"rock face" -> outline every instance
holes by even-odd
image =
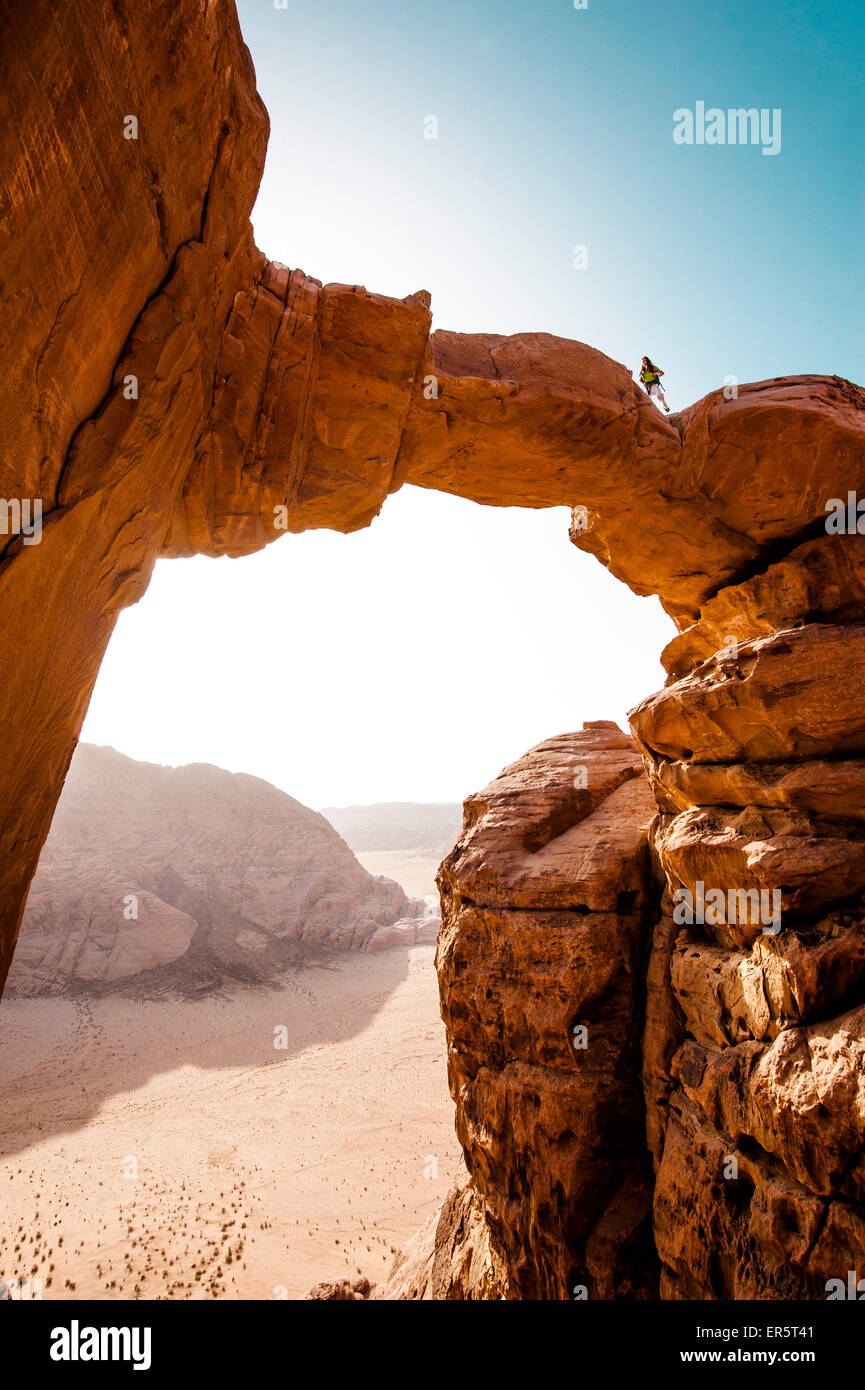
[[[423,905],[410,903],[397,883],[369,875],[325,819],[262,780],[202,764],[173,768],[133,761],[110,749],[79,745],[32,887],[8,988],[15,995],[58,994],[74,989],[108,990],[132,985],[197,990],[227,979],[264,981],[314,948],[379,949],[398,942],[423,921]]]
[[[656,1284],[650,1226],[651,1192],[646,1158],[639,1053],[643,1008],[643,979],[653,897],[647,838],[654,807],[633,742],[612,723],[545,741],[466,802],[463,833],[438,874],[444,911],[437,960],[448,1045],[449,1080],[470,1182],[452,1193],[435,1233],[434,1298],[565,1299],[580,1285],[590,1297],[652,1297]]]
[[[655,1227],[663,1298],[825,1298],[829,1281],[865,1267],[865,1068],[862,1055],[865,987],[865,748],[862,741],[863,673],[859,656],[865,624],[861,579],[865,536],[824,534],[796,546],[751,577],[716,593],[695,623],[666,649],[670,679],[664,690],[644,701],[630,716],[661,809],[652,831],[653,851],[667,887],[651,965],[644,1061],[649,1137],[656,1164]],[[833,497],[835,473],[827,460],[824,490]]]
[[[37,545],[5,533],[0,595],[6,649],[17,657],[7,665],[1,698],[4,735],[0,872],[5,977],[26,893],[69,764],[99,665],[119,609],[142,595],[165,536],[210,402],[222,331],[240,284],[255,284],[260,258],[253,247],[248,217],[263,164],[268,125],[231,7],[215,9],[198,0],[143,11],[133,3],[92,0],[59,10],[40,0],[32,6],[4,6],[0,16],[4,145],[0,273],[5,329],[0,346],[0,432],[17,446],[3,455],[0,484],[3,499],[42,500],[43,532]]]
[[[183,0],[154,9],[125,0],[84,0],[72,8],[36,1],[3,9],[1,100],[5,181],[0,210],[0,301],[6,330],[0,343],[0,431],[17,444],[0,466],[2,498],[43,507],[41,540],[31,545],[10,518],[3,536],[0,599],[9,664],[0,697],[5,756],[0,773],[0,982],[8,969],[24,902],[117,611],[142,595],[157,554],[245,555],[287,532],[323,526],[346,531],[368,524],[389,493],[408,481],[497,505],[575,507],[573,537],[640,594],[656,593],[684,625],[720,589],[763,567],[780,546],[803,540],[831,495],[865,489],[865,397],[859,388],[834,377],[801,377],[740,387],[736,401],[717,391],[679,416],[663,419],[624,367],[588,346],[545,335],[430,334],[429,297],[422,291],[396,301],[354,286],[326,285],[269,259],[253,245],[249,218],[264,160],[268,123],[232,5]],[[31,81],[35,69],[52,77],[44,87]]]
[[[493,1244],[483,1205],[467,1173],[463,1173],[453,1186],[440,1210],[434,1212],[428,1221],[397,1255],[387,1283],[375,1296],[388,1301],[494,1301],[503,1298],[510,1282],[506,1263]]]
[[[657,593],[681,630],[667,652],[669,684],[634,710],[632,727],[660,807],[650,847],[666,889],[648,968],[643,1064],[649,1142],[656,1164],[654,1220],[663,1298],[810,1297],[865,1263],[862,1208],[861,903],[865,880],[865,619],[861,536],[826,534],[830,501],[865,495],[865,391],[835,376],[797,376],[715,391],[677,416],[663,418],[621,365],[585,345],[543,335],[430,334],[429,297],[422,291],[398,300],[319,281],[270,260],[254,247],[248,218],[263,165],[268,125],[230,1],[33,3],[0,8],[3,188],[0,192],[0,432],[15,443],[1,463],[0,598],[7,660],[0,696],[0,984],[8,970],[24,903],[117,611],[142,595],[157,554],[245,555],[289,531],[360,528],[406,480],[494,505],[573,507],[572,539],[640,594]],[[645,794],[628,747],[578,748],[602,779],[565,795],[550,768],[576,750],[551,740],[476,801],[441,879],[447,917],[440,955],[453,1084],[469,1176],[441,1223],[436,1297],[503,1287],[506,1297],[565,1297],[571,1280],[618,1297],[647,1290],[638,1163],[639,1098],[633,1085],[648,885]],[[194,912],[170,902],[153,950],[179,950]],[[567,1040],[582,1017],[604,1044],[580,1059]],[[23,535],[14,513],[42,504],[42,535]],[[695,920],[675,919],[689,895]]]

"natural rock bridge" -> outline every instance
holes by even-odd
[[[567,1297],[575,1277],[595,1296],[654,1296],[658,1249],[662,1297],[811,1297],[865,1258],[865,1078],[863,1074],[865,829],[865,537],[825,533],[827,501],[865,490],[865,392],[838,377],[796,377],[743,386],[731,401],[721,391],[664,420],[619,364],[585,345],[548,336],[431,333],[427,294],[396,300],[292,272],[256,250],[248,220],[263,166],[268,125],[232,7],[188,0],[153,7],[93,0],[62,8],[1,4],[2,84],[0,495],[7,500],[42,499],[41,543],[1,535],[0,596],[6,656],[0,703],[0,980],[5,977],[29,886],[118,610],[141,597],[158,555],[246,555],[291,530],[364,527],[405,481],[497,505],[580,507],[572,538],[639,594],[657,593],[681,631],[665,653],[671,682],[633,711],[632,727],[660,811],[655,817],[633,745],[611,728],[551,740],[468,805],[465,834],[443,867],[442,999],[468,1184],[445,1208],[427,1272],[437,1297]],[[700,886],[782,889],[785,929],[777,938],[716,923],[682,930],[670,895]],[[579,1018],[603,1035],[603,1049],[581,1060],[568,1041]],[[584,760],[587,788],[561,780],[563,762]],[[653,1241],[645,1130],[655,1163]]]

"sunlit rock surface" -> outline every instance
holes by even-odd
[[[652,1297],[656,1287],[639,1052],[652,891],[647,834],[654,806],[632,741],[613,724],[595,724],[540,744],[466,802],[463,833],[438,873],[444,911],[437,958],[443,1015],[448,1035],[449,1079],[469,1178],[455,1188],[417,1255],[409,1251],[394,1271],[388,1297],[569,1299],[578,1285],[590,1297]]]
[[[824,1280],[865,1266],[856,1149],[860,1134],[858,933],[862,888],[865,626],[860,538],[826,533],[830,501],[865,494],[865,392],[836,376],[795,376],[715,391],[678,415],[663,418],[621,365],[586,345],[541,334],[430,334],[430,298],[421,290],[396,300],[289,270],[254,247],[249,220],[263,166],[268,124],[232,5],[182,0],[157,12],[128,0],[32,1],[0,15],[2,167],[0,430],[13,443],[0,464],[1,496],[43,504],[40,542],[7,534],[0,559],[0,602],[7,659],[0,695],[0,980],[8,970],[24,904],[117,612],[143,594],[157,554],[247,554],[288,532],[319,526],[348,531],[369,524],[389,493],[407,481],[496,505],[573,507],[572,538],[639,594],[657,593],[681,630],[667,651],[671,682],[634,711],[632,728],[662,812],[650,839],[665,901],[650,900],[644,836],[649,814],[615,772],[599,805],[584,797],[552,812],[529,774],[522,806],[517,782],[477,804],[441,879],[447,914],[440,955],[458,1120],[471,1187],[452,1207],[453,1223],[481,1221],[507,1267],[508,1297],[563,1296],[573,1275],[606,1297],[646,1287],[616,1264],[643,1220],[628,1205],[640,1182],[590,1198],[581,1187],[592,1124],[599,1153],[614,1134],[588,1068],[567,1050],[566,1004],[608,1022],[624,1138],[605,1171],[625,1173],[640,1116],[633,1080],[642,988],[649,998],[643,1049],[649,1145],[658,1165],[653,1219],[665,1298],[821,1297]],[[775,956],[757,922],[677,923],[673,895],[706,887],[781,892],[784,921]],[[159,925],[160,952],[180,949],[192,914],[179,907]],[[642,957],[647,912],[659,919],[644,987]],[[811,1157],[801,1148],[826,1120]],[[555,739],[535,760],[556,762]],[[740,1177],[723,1176],[730,1155]]]

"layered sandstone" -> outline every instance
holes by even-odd
[[[256,280],[260,258],[253,247],[248,218],[263,165],[268,123],[232,10],[189,0],[153,8],[94,0],[59,8],[39,0],[31,6],[6,5],[0,13],[4,149],[0,220],[0,280],[5,331],[0,342],[0,432],[16,446],[5,452],[0,479],[2,497],[42,499],[45,525],[38,545],[5,536],[0,591],[7,662],[0,704],[3,739],[0,885],[5,978],[26,893],[70,761],[100,662],[118,611],[143,593],[172,515],[211,396],[218,345],[238,287]]]
[[[623,366],[583,344],[544,335],[432,334],[426,293],[391,300],[356,286],[326,285],[264,256],[253,245],[249,218],[263,164],[268,124],[232,6],[189,0],[153,8],[95,0],[64,8],[40,1],[2,12],[4,168],[0,292],[6,329],[0,348],[0,430],[15,443],[0,471],[3,498],[42,499],[45,527],[39,545],[7,538],[0,567],[0,596],[7,650],[16,652],[0,695],[5,754],[0,777],[0,901],[5,975],[25,898],[117,611],[142,595],[157,554],[246,554],[284,534],[320,525],[346,531],[368,524],[389,493],[408,481],[497,505],[575,507],[574,538],[640,594],[656,593],[684,626],[721,587],[763,565],[779,545],[804,538],[824,507],[827,475],[835,496],[865,486],[863,392],[836,377],[802,377],[741,387],[733,401],[717,391],[678,417],[663,419]],[[771,675],[783,660],[771,652],[764,663]],[[31,82],[36,70],[52,75],[47,86]]]
[[[865,537],[823,532],[710,599],[698,620],[666,649],[671,676],[664,690],[644,701],[630,716],[660,807],[651,842],[667,888],[651,966],[644,1062],[649,1137],[656,1163],[655,1236],[663,1267],[660,1295],[669,1298],[825,1298],[828,1283],[865,1264],[865,1214],[862,1157],[865,1129],[862,1043],[865,990],[865,756],[861,728],[863,673],[858,656],[865,620],[861,579]],[[712,889],[777,893],[781,920],[768,922],[763,912],[703,912],[704,921],[683,920],[683,906]],[[824,491],[835,496],[833,465],[824,455]]]
[[[647,840],[653,806],[632,741],[613,724],[596,724],[538,745],[465,803],[463,834],[439,871],[443,916],[437,956],[442,1012],[448,1036],[449,1079],[468,1176],[453,1190],[419,1259],[404,1258],[395,1271],[388,1296],[456,1299],[601,1297],[651,1297],[654,1289],[639,1052],[652,885]]]
[[[410,902],[396,882],[368,874],[326,819],[261,779],[202,764],[173,768],[134,761],[109,748],[78,746],[31,890],[8,987],[13,994],[32,995],[129,988],[200,990],[231,979],[261,983],[321,947],[343,950],[380,949],[416,939],[419,928],[433,934],[437,921],[424,916],[424,904]]]
[[[670,683],[634,711],[633,726],[660,808],[651,846],[667,889],[647,977],[648,1013],[643,1054],[649,1140],[657,1162],[655,1225],[664,1297],[805,1297],[864,1260],[858,1161],[863,1112],[859,1075],[865,640],[860,537],[825,535],[828,501],[865,491],[865,392],[835,376],[797,376],[716,391],[677,416],[662,418],[622,366],[587,346],[545,335],[430,334],[429,300],[422,291],[398,301],[289,270],[255,249],[248,220],[264,159],[268,125],[232,6],[185,0],[153,7],[94,0],[62,8],[37,0],[0,9],[3,176],[0,192],[0,359],[3,498],[42,500],[45,527],[38,545],[2,534],[0,596],[7,660],[0,698],[0,980],[6,976],[26,895],[118,609],[141,597],[157,554],[246,554],[291,530],[362,527],[406,480],[496,505],[574,507],[572,537],[640,594],[657,593],[681,630],[668,650]],[[566,1001],[600,1010],[612,1057],[631,1058],[647,880],[634,871],[646,823],[624,782],[566,807],[531,788],[536,765],[499,800],[476,806],[442,878],[448,921],[441,957],[454,1080],[470,1187],[453,1201],[441,1238],[458,1249],[457,1230],[483,1231],[507,1270],[508,1296],[561,1295],[571,1277],[617,1292],[644,1286],[614,1273],[634,1181],[600,1215],[579,1177],[593,1124],[602,1149],[611,1131],[589,1067],[565,1050]],[[783,931],[769,938],[755,920],[676,923],[672,895],[698,886],[781,894]],[[626,1061],[617,1078],[629,1153],[637,1107]],[[179,942],[188,928],[180,908],[163,933]],[[604,861],[628,867],[622,900]],[[595,820],[600,838],[593,852],[579,828]],[[603,1014],[612,989],[622,1016]],[[582,1086],[586,1117],[570,1108]]]

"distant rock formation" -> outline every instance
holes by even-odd
[[[198,990],[226,979],[262,981],[322,948],[377,949],[414,942],[429,921],[424,904],[410,902],[396,882],[368,874],[326,819],[261,779],[201,764],[172,768],[135,761],[108,747],[78,746],[29,897],[8,990],[17,995],[57,994],[73,989],[109,990],[129,986]]]
[[[429,803],[391,802],[366,805],[323,808],[321,814],[327,818],[355,852],[378,851],[396,851],[441,859],[449,852],[461,830],[463,806],[459,803]]]

